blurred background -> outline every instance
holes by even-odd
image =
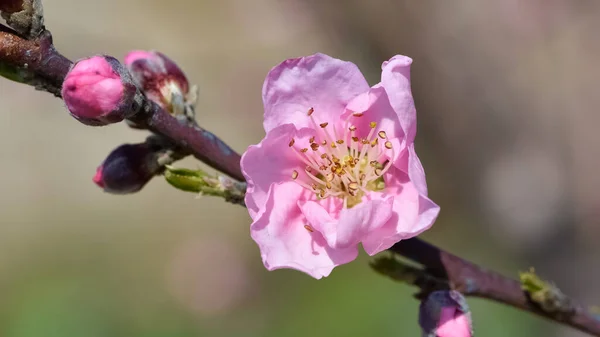
[[[378,82],[381,62],[398,53],[413,57],[412,80],[419,121],[417,147],[428,176],[430,195],[442,208],[438,222],[423,238],[468,259],[512,276],[531,266],[586,306],[600,303],[598,258],[600,254],[600,179],[597,172],[600,161],[599,104],[600,60],[600,3],[592,1],[544,0],[475,1],[393,0],[127,0],[84,1],[44,0],[47,27],[52,31],[57,48],[71,60],[103,52],[120,58],[132,49],[157,49],[175,59],[201,91],[197,111],[200,124],[223,138],[240,153],[263,137],[260,89],[267,71],[283,59],[321,52],[357,63],[372,84]],[[100,128],[87,128],[69,116],[61,101],[47,94],[0,78],[0,155],[2,162],[0,209],[0,337],[74,337],[135,336],[148,337],[237,336],[418,336],[417,315],[418,302],[410,296],[416,290],[375,274],[367,267],[368,257],[335,269],[329,278],[317,281],[297,271],[265,271],[257,248],[248,235],[250,219],[245,210],[208,197],[200,198],[172,189],[159,177],[135,195],[117,196],[105,194],[90,181],[99,163],[119,144],[144,140],[146,133],[129,129],[123,124]],[[584,336],[574,331],[494,303],[470,298],[477,336]],[[188,159],[177,166],[196,168],[201,164]]]

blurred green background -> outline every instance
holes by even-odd
[[[201,91],[197,111],[200,124],[223,138],[240,152],[263,137],[260,89],[269,69],[286,58],[322,52],[357,63],[372,83],[378,81],[380,63],[397,53],[414,57],[412,79],[419,120],[417,147],[428,176],[430,196],[443,208],[438,222],[423,238],[462,256],[511,276],[534,265],[542,276],[557,282],[568,293],[587,306],[600,303],[598,256],[600,181],[597,174],[600,155],[599,72],[600,44],[595,35],[599,28],[600,3],[559,0],[504,1],[364,0],[159,0],[100,1],[44,0],[47,27],[52,30],[57,48],[71,60],[103,52],[120,58],[131,49],[157,49],[175,59]],[[417,315],[418,302],[410,296],[416,290],[371,272],[367,257],[338,268],[328,278],[318,281],[296,271],[265,271],[257,248],[248,235],[250,219],[243,208],[173,190],[158,177],[136,195],[116,196],[105,194],[91,182],[96,167],[118,144],[143,140],[146,134],[120,125],[101,128],[87,128],[68,116],[61,100],[0,78],[0,156],[2,164],[0,207],[0,337],[83,337],[126,336],[157,337],[224,336],[418,336]],[[580,336],[584,335],[497,304],[470,298],[477,336]],[[189,159],[177,165],[194,168],[202,165]]]

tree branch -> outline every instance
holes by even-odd
[[[39,38],[28,40],[19,36],[7,27],[0,25],[0,70],[4,70],[3,75],[19,82],[31,85],[40,90],[45,90],[59,97],[63,80],[73,63],[54,49],[49,31],[43,32]],[[131,119],[134,123],[144,126],[158,134],[163,136],[184,149],[201,161],[218,170],[240,181],[244,180],[239,164],[240,156],[221,140],[213,134],[196,126],[180,122],[151,100],[146,99],[143,110]],[[6,76],[6,68],[11,73]]]
[[[486,269],[443,250],[417,238],[414,238],[397,243],[388,250],[392,252],[421,264],[427,273],[435,277],[448,281],[451,289],[459,291],[465,295],[483,298],[500,302],[575,328],[579,330],[600,337],[600,317],[595,316],[577,304],[573,300],[567,299],[566,306],[550,310],[532,300],[530,294],[523,290],[520,282]]]
[[[519,282],[483,268],[416,238],[397,243],[389,250],[424,265],[426,271],[436,278],[447,280],[450,287],[465,294],[493,300],[516,307],[600,337],[600,321],[578,305],[570,305],[568,311],[561,310],[554,312],[542,310],[541,306],[532,301],[526,292],[522,290]],[[35,86],[38,90],[45,90],[59,97],[62,81],[73,63],[54,49],[50,33],[45,31],[38,37],[29,41],[7,27],[0,25],[0,74],[20,82]],[[212,167],[227,174],[236,179],[244,181],[239,162],[241,157],[222,141],[211,133],[197,126],[181,123],[156,104],[146,99],[143,110],[131,119],[134,123],[145,127],[159,135],[163,136]]]

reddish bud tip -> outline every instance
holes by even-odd
[[[87,125],[104,125],[119,122],[135,113],[140,104],[137,90],[130,76],[118,60],[108,56],[96,56],[76,62],[65,78],[61,92],[66,105],[72,116]]]
[[[102,173],[103,169],[102,165],[98,167],[96,173],[92,179],[95,184],[102,188],[104,188],[103,175]]]

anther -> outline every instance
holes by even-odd
[[[313,138],[312,136],[309,140],[309,143],[314,143],[315,139],[314,135]]]
[[[322,146],[326,146],[327,144],[327,140],[323,140],[321,143]]]
[[[320,156],[322,159],[326,159],[327,158],[327,154],[325,153],[324,153]]]
[[[311,148],[313,151],[317,151],[319,147],[319,144],[315,143],[313,143],[311,144]]]
[[[311,233],[314,232],[314,231],[312,227],[308,225],[304,225],[304,227],[307,231]]]
[[[308,151],[308,148],[304,148],[300,150],[300,152],[305,153]]]
[[[353,113],[353,116],[356,117],[362,117],[363,115],[364,114],[360,112],[357,112]]]
[[[386,137],[386,132],[384,131],[379,131],[378,134],[379,137],[383,139],[386,139],[387,135]]]
[[[349,131],[356,131],[357,127],[353,125],[349,127]]]
[[[314,110],[315,109],[311,107],[308,111],[307,114],[309,116],[311,116],[313,114]]]
[[[382,173],[382,169],[378,168],[376,169],[374,170],[376,171],[374,171],[377,176],[380,176]]]
[[[385,147],[388,149],[392,149],[392,143],[390,141],[386,141],[385,143]]]
[[[295,139],[293,138],[292,138],[289,143],[289,147],[292,147],[295,143]]]
[[[339,138],[336,142],[339,144],[343,144],[344,142],[344,140],[340,139]]]
[[[359,140],[359,138],[357,137],[352,137],[352,139],[354,142],[358,142]]]
[[[318,125],[322,128],[325,128],[328,124],[328,122],[325,122]]]
[[[292,179],[295,179],[293,180],[297,179],[298,175],[298,172],[295,170],[293,170],[292,175]]]
[[[378,139],[380,138],[375,138],[371,143],[371,147],[375,147],[378,143]]]
[[[370,127],[370,128],[374,129],[375,127],[376,129],[377,123],[373,121],[369,123]]]

